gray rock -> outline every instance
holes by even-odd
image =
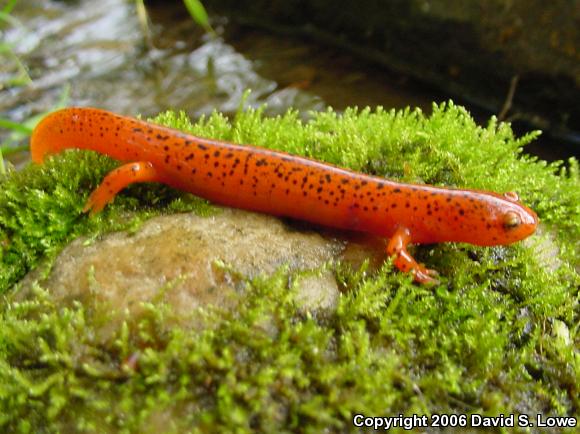
[[[362,241],[349,243],[331,236],[324,236],[314,231],[295,228],[274,217],[232,209],[224,209],[215,215],[203,218],[192,213],[161,216],[147,221],[134,233],[123,232],[107,234],[96,240],[77,239],[64,249],[57,257],[49,273],[44,277],[41,270],[32,271],[21,283],[17,298],[27,297],[33,284],[37,282],[50,293],[56,303],[69,304],[75,301],[107,310],[114,319],[103,328],[106,336],[120,325],[119,321],[140,315],[144,307],[143,303],[161,301],[170,306],[176,315],[190,321],[192,311],[200,307],[213,306],[233,309],[243,294],[243,276],[248,278],[271,274],[284,265],[291,272],[315,269],[342,258],[356,266],[370,256],[374,264],[380,264],[384,257],[381,243],[373,245]],[[324,271],[320,273],[298,274],[290,288],[295,291],[297,305],[305,311],[336,308],[340,291],[332,272]]]

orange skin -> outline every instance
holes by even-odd
[[[406,249],[412,243],[464,242],[482,246],[505,245],[524,239],[535,231],[538,221],[536,213],[519,203],[516,193],[497,194],[483,191],[442,188],[426,185],[404,184],[347,170],[306,158],[266,149],[195,137],[176,130],[93,108],[67,108],[48,115],[36,126],[31,139],[32,160],[41,164],[45,156],[69,148],[87,149],[99,152],[126,163],[108,174],[87,200],[84,211],[99,212],[125,187],[136,182],[160,182],[224,205],[299,219],[336,228],[365,232],[391,238],[386,249],[399,270],[412,273],[417,282],[434,284],[437,273],[416,262]]]

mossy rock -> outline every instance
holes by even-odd
[[[406,181],[501,191],[517,191],[523,201],[537,212],[542,222],[539,232],[525,242],[508,247],[483,248],[453,243],[416,248],[417,258],[443,273],[441,284],[431,289],[413,284],[409,276],[395,271],[388,260],[378,271],[364,266],[359,270],[339,264],[325,265],[339,282],[342,293],[335,309],[309,312],[300,307],[294,295],[294,273],[284,266],[272,275],[244,277],[243,296],[233,311],[215,306],[190,312],[198,326],[188,328],[164,302],[144,303],[139,318],[128,317],[105,343],[96,337],[109,318],[90,298],[63,305],[38,283],[27,298],[19,298],[20,281],[26,273],[42,264],[47,274],[58,251],[81,234],[90,238],[116,230],[135,231],[150,216],[189,211],[204,214],[219,212],[207,202],[162,186],[142,185],[126,189],[107,210],[91,219],[80,211],[89,193],[116,163],[94,153],[73,151],[49,159],[44,166],[31,165],[0,180],[0,290],[4,295],[0,325],[0,425],[3,431],[38,432],[290,432],[351,431],[354,414],[379,415],[455,413],[579,415],[578,298],[580,255],[580,188],[578,162],[547,164],[520,152],[535,134],[516,139],[508,124],[498,124],[493,118],[485,128],[478,127],[465,110],[450,103],[435,107],[430,117],[418,111],[357,110],[314,112],[306,123],[294,110],[278,118],[264,118],[260,110],[240,111],[232,121],[217,113],[192,125],[184,114],[164,113],[153,120],[203,136],[280,149],[378,175]]]

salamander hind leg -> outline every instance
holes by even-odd
[[[435,284],[440,283],[435,278],[439,274],[434,270],[428,269],[421,264],[417,263],[415,259],[410,254],[407,249],[407,247],[411,241],[411,234],[408,228],[403,227],[399,227],[388,243],[387,250],[387,254],[390,256],[395,256],[394,260],[394,264],[400,271],[413,273],[414,280],[422,284]]]
[[[116,195],[123,189],[131,184],[141,182],[161,182],[161,177],[159,173],[150,162],[143,161],[125,164],[119,167],[107,174],[99,186],[90,195],[83,209],[83,212],[90,212],[91,215],[98,213],[109,203],[113,201]]]

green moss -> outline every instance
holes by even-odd
[[[580,215],[579,169],[576,162],[549,165],[518,152],[534,135],[515,139],[508,125],[492,122],[480,129],[462,108],[449,104],[435,107],[429,118],[416,111],[393,112],[350,109],[339,115],[331,111],[312,114],[312,120],[303,123],[296,111],[277,118],[264,118],[259,111],[240,112],[232,122],[217,113],[192,125],[183,115],[164,113],[156,121],[204,136],[271,147],[402,180],[504,191],[517,190],[524,201],[537,211],[543,223],[542,231],[527,242],[508,247],[483,248],[452,244],[416,248],[417,257],[443,273],[443,284],[431,289],[412,284],[408,276],[394,271],[389,261],[377,273],[337,265],[334,270],[344,293],[335,312],[308,314],[298,309],[288,272],[282,269],[276,275],[247,281],[242,300],[235,312],[215,308],[190,313],[205,328],[167,327],[174,314],[161,304],[147,305],[143,317],[129,319],[110,342],[104,343],[95,338],[107,315],[91,303],[58,306],[41,287],[29,300],[13,301],[11,287],[31,268],[52,258],[64,244],[80,234],[95,235],[109,230],[134,229],[150,215],[187,210],[211,211],[207,203],[164,187],[136,186],[127,190],[106,210],[91,220],[81,213],[85,198],[115,162],[92,153],[70,152],[2,179],[0,193],[0,290],[7,294],[0,316],[0,427],[5,431],[184,432],[255,431],[272,432],[350,431],[353,414],[381,415],[483,412],[494,415],[517,412],[579,415],[578,310]]]

